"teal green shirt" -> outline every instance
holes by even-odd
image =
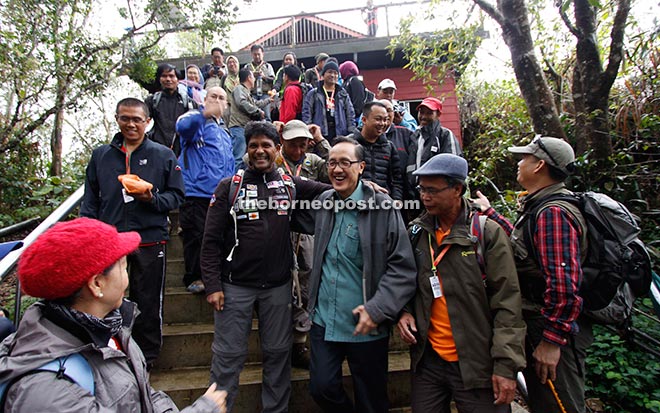
[[[387,334],[375,335],[364,335],[352,336],[356,323],[351,310],[363,303],[363,293],[362,278],[363,262],[358,225],[358,213],[357,209],[350,210],[344,209],[336,212],[333,230],[324,257],[316,309],[313,318],[313,322],[325,328],[325,340],[337,342],[365,342],[383,338]],[[357,202],[365,198],[361,180],[356,189],[346,200],[350,199]]]

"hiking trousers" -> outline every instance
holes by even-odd
[[[563,405],[567,412],[576,413],[585,413],[585,367],[586,351],[593,341],[592,323],[583,316],[578,319],[579,332],[568,340],[567,344],[561,348],[561,354],[559,362],[556,368],[556,379],[553,384]],[[523,316],[527,325],[526,348],[527,366],[523,371],[529,395],[528,405],[533,413],[560,413],[561,410],[548,384],[541,384],[536,374],[534,367],[533,351],[543,337],[544,320],[541,314],[524,311]]]
[[[262,355],[263,376],[262,389],[262,412],[267,413],[287,412],[291,388],[292,304],[291,281],[281,286],[265,289],[238,286],[227,283],[223,284],[225,299],[223,311],[214,311],[215,328],[212,349],[213,353],[210,380],[217,383],[218,388],[227,390],[227,411],[231,412],[238,395],[239,375],[243,368],[248,355],[248,341],[252,326],[253,310],[257,312]]]

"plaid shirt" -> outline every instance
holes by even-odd
[[[544,305],[541,311],[546,321],[543,336],[546,341],[559,345],[566,345],[568,335],[577,333],[577,320],[582,308],[582,298],[578,296],[579,289],[582,277],[580,242],[582,231],[579,225],[572,216],[557,206],[550,206],[539,213],[533,243],[536,248],[536,261],[545,278],[547,288],[544,294]],[[513,230],[513,225],[503,216],[496,212],[493,208],[489,208],[485,213],[489,218],[495,221],[510,235]]]

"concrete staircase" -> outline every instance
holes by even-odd
[[[189,293],[183,288],[181,279],[184,272],[181,238],[174,235],[168,246],[168,262],[164,311],[165,322],[162,353],[151,374],[151,384],[155,389],[166,391],[180,408],[186,407],[203,394],[209,384],[209,373],[211,361],[211,346],[213,338],[213,313],[204,296],[196,296]],[[258,330],[258,322],[254,319],[249,342],[249,353],[247,363],[241,374],[239,393],[233,409],[236,413],[260,411],[262,371],[260,363],[261,357]],[[390,344],[388,391],[390,402],[391,412],[406,412],[410,402],[409,359],[407,347],[398,337],[391,337]],[[292,368],[292,392],[289,407],[291,413],[321,412],[308,392],[309,372],[305,370]],[[346,363],[343,368],[345,385],[348,393],[352,396],[352,384]]]

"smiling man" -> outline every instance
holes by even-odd
[[[385,207],[393,201],[389,196],[376,192],[360,179],[365,167],[363,148],[353,139],[340,137],[329,152],[328,171],[333,189],[325,192],[319,198],[323,205],[334,203],[337,208],[319,210],[316,215],[314,258],[309,284],[309,311],[313,322],[310,332],[311,345],[310,390],[316,402],[327,412],[388,412],[387,384],[389,331],[392,323],[396,321],[400,310],[413,295],[415,288],[415,270],[413,254],[399,210]],[[342,386],[342,362],[348,360],[354,386],[354,403],[347,395]],[[373,208],[341,208],[340,205],[357,205],[362,203]]]
[[[387,139],[385,133],[389,125],[389,116],[386,105],[377,101],[373,101],[364,105],[362,119],[363,125],[362,129],[349,136],[357,141],[365,150],[365,166],[362,176],[365,179],[372,181],[388,190],[392,198],[396,200],[403,200],[403,193],[404,177],[400,162],[398,151],[394,144]]]
[[[114,226],[121,232],[136,231],[141,235],[140,253],[128,255],[130,285],[128,297],[138,305],[140,312],[134,326],[134,337],[144,354],[149,369],[159,354],[162,342],[162,310],[164,283],[166,268],[166,244],[168,237],[167,213],[178,207],[184,198],[184,185],[181,170],[172,150],[145,138],[145,129],[150,119],[148,107],[139,99],[127,98],[120,101],[117,105],[115,118],[120,130],[113,138],[110,144],[102,145],[94,150],[86,170],[85,191],[80,211],[80,216],[98,219]],[[151,184],[153,188],[132,192],[123,187],[117,176],[125,174],[134,174]]]
[[[457,139],[450,130],[442,126],[439,117],[442,112],[442,103],[436,98],[426,97],[418,107],[418,117],[420,126],[413,134],[413,139],[417,142],[418,148],[416,156],[416,169],[418,169],[434,156],[441,153],[449,153],[462,156],[462,150]]]
[[[292,336],[292,319],[291,272],[293,265],[293,256],[289,215],[292,200],[310,200],[327,189],[329,185],[296,177],[284,179],[274,166],[280,149],[279,134],[270,122],[248,122],[245,129],[249,168],[221,181],[215,191],[208,210],[201,256],[202,275],[208,301],[215,309],[215,329],[210,380],[228,391],[227,405],[230,412],[237,395],[239,376],[246,359],[253,311],[257,311],[263,360],[262,407],[267,412],[287,412],[291,385],[290,379]]]

